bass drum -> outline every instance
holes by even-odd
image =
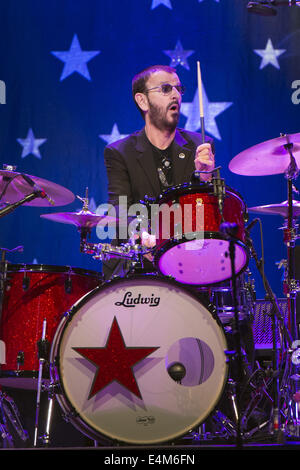
[[[50,372],[52,381],[59,385],[56,397],[66,418],[85,435],[99,442],[120,442],[145,445],[172,441],[202,423],[214,409],[222,394],[227,381],[226,338],[220,321],[201,303],[193,292],[174,281],[154,275],[133,275],[122,279],[116,278],[95,289],[77,302],[59,325],[53,343],[50,355]]]

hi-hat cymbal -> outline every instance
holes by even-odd
[[[285,173],[290,163],[290,155],[284,146],[289,143],[293,144],[291,150],[292,154],[294,157],[298,168],[300,168],[300,133],[297,133],[272,139],[253,146],[241,152],[232,159],[229,164],[229,169],[234,173],[247,176],[264,176]]]
[[[105,225],[116,223],[117,219],[113,217],[109,216],[98,215],[90,211],[84,210],[76,212],[67,212],[55,213],[43,214],[39,217],[45,218],[52,221],[66,224],[70,224],[74,225],[78,227],[92,228],[98,225],[98,224]]]
[[[288,215],[288,201],[283,201],[282,203],[259,206],[250,208],[247,210],[250,212],[266,214],[275,215],[280,215],[287,219]],[[293,218],[296,218],[300,216],[300,202],[293,199],[292,204],[292,210]]]
[[[62,186],[42,178],[24,174],[13,171],[9,170],[0,170],[0,194],[1,202],[12,204],[17,202],[26,196],[30,194],[35,190],[40,189],[44,191],[49,198],[38,197],[29,202],[24,203],[24,205],[42,207],[67,205],[73,202],[75,198],[74,194],[70,191]],[[49,201],[50,198],[51,204]]]

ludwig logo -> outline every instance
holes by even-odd
[[[124,296],[121,302],[115,302],[115,305],[119,306],[130,307],[134,307],[141,304],[147,305],[150,307],[156,307],[159,305],[160,301],[160,297],[155,297],[154,294],[150,294],[152,295],[148,297],[143,296],[140,292],[137,296],[133,296],[132,292],[131,291],[127,291]]]

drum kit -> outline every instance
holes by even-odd
[[[158,229],[154,248],[146,248],[136,239],[123,244],[92,243],[87,240],[95,227],[115,222],[113,217],[99,215],[89,209],[88,193],[81,199],[83,207],[81,211],[42,214],[42,218],[59,223],[74,225],[80,233],[80,252],[101,261],[113,258],[130,261],[127,275],[104,280],[102,272],[64,266],[10,264],[5,257],[14,250],[2,248],[0,287],[0,385],[5,389],[34,390],[36,397],[33,447],[51,445],[53,405],[57,402],[64,418],[83,434],[98,444],[124,443],[131,445],[147,445],[193,441],[210,442],[219,439],[239,444],[262,435],[276,439],[283,434],[299,436],[299,422],[298,326],[296,300],[299,287],[295,277],[295,243],[298,238],[296,221],[300,213],[300,203],[292,197],[300,159],[300,133],[274,139],[246,150],[232,159],[228,167],[234,173],[251,176],[284,173],[288,186],[288,198],[283,203],[247,208],[240,194],[225,185],[218,168],[213,170],[211,183],[201,183],[197,171],[191,183],[169,188],[155,201],[159,207],[177,205],[181,210],[181,237],[171,220],[169,238]],[[286,321],[265,275],[262,262],[257,255],[249,233],[257,218],[247,226],[249,213],[281,215],[285,220],[284,239],[287,249],[285,291],[289,306],[289,317]],[[6,167],[0,172],[1,218],[22,205],[47,207],[67,205],[76,198],[69,190],[43,179],[16,172],[16,168]],[[242,329],[254,320],[255,290],[248,267],[250,258],[254,260],[273,308],[271,314],[273,339],[272,360],[267,370],[247,354],[248,339],[243,338]],[[24,443],[28,438],[15,404],[7,392],[0,392],[0,429],[4,447],[14,446],[12,428]],[[41,433],[41,394],[47,394],[47,418]],[[144,258],[152,254],[153,272],[144,272]],[[203,210],[202,227],[198,234],[195,218],[199,207]],[[183,216],[186,205],[192,208],[189,221]],[[188,233],[183,227],[189,223]]]

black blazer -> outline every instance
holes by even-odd
[[[151,145],[145,134],[145,130],[143,129],[121,140],[115,142],[107,146],[104,151],[104,160],[107,171],[108,183],[108,203],[113,205],[118,216],[118,210],[119,196],[127,196],[127,204],[130,205],[144,200],[146,196],[153,198],[158,198],[161,193],[160,183]],[[202,142],[202,136],[198,133],[188,131],[181,129],[177,129],[172,147],[172,159],[173,177],[174,185],[177,185],[189,182],[193,173],[195,170],[194,159],[196,149]],[[103,275],[105,280],[110,279],[116,275],[123,277],[127,274],[130,267],[130,262],[121,259],[110,259],[102,262]],[[153,264],[145,260],[145,271],[153,272]],[[126,242],[126,240],[121,240],[117,235],[117,239],[113,240],[113,244]],[[214,152],[213,139],[206,137],[206,141],[211,143],[213,152]]]
[[[145,195],[156,198],[161,194],[160,184],[158,174],[153,155],[153,149],[146,136],[144,128],[143,130],[134,133],[124,139],[115,142],[107,146],[104,151],[104,159],[107,171],[109,203],[117,207],[119,195],[127,196],[128,205],[139,202],[144,199]],[[177,129],[172,147],[173,179],[174,185],[185,183],[190,181],[192,175],[195,170],[194,159],[196,149],[202,142],[202,138],[201,134],[181,129]],[[213,140],[207,136],[205,141],[211,143],[214,152]]]

